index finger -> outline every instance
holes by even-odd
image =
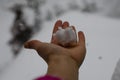
[[[60,20],[56,21],[56,22],[54,26],[52,35],[51,42],[52,43],[56,43],[54,39],[53,35],[58,29],[58,27],[62,26],[62,22],[63,21]]]
[[[56,21],[56,22],[53,29],[53,33],[55,33],[58,29],[58,27],[62,26],[62,22],[63,21],[60,20]]]

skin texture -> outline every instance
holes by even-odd
[[[35,49],[40,56],[45,60],[48,65],[48,69],[47,74],[50,75],[60,77],[61,79],[68,80],[78,80],[78,74],[79,74],[78,72],[79,68],[83,62],[84,59],[86,54],[85,37],[83,32],[81,31],[79,31],[78,34],[78,41],[76,42],[71,42],[71,43],[64,46],[62,46],[58,43],[56,38],[52,36],[51,41],[50,43],[47,43],[36,40],[29,41],[24,44],[25,48],[31,49]],[[63,22],[61,20],[57,20],[55,24],[53,30],[53,34],[57,31],[59,26],[62,26],[62,28],[66,28],[66,27],[70,26],[68,21],[67,23],[67,21]],[[77,33],[74,26],[72,26],[76,33]],[[77,37],[77,34],[76,35]]]

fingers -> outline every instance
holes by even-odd
[[[76,30],[74,26],[72,26],[73,29],[76,33]]]
[[[80,45],[85,46],[85,37],[83,32],[81,31],[79,31],[78,34],[79,41]]]
[[[75,33],[77,39],[77,35],[76,30],[74,26],[71,26],[73,29]],[[77,43],[77,40],[76,41]]]
[[[65,21],[62,26],[63,29],[67,28],[68,26],[69,28],[69,23],[66,21]]]
[[[54,36],[53,35],[58,30],[58,27],[60,27],[61,26],[64,29],[70,26],[69,22],[66,21],[62,24],[62,21],[61,20],[59,20],[56,22],[53,30],[53,33],[52,33],[52,39],[51,39],[51,43],[55,44],[60,45],[58,44],[58,41],[55,36]],[[77,39],[76,42],[72,42],[69,44],[70,47],[70,45],[73,46],[73,45],[76,45]],[[73,30],[75,31],[75,34],[76,34],[76,30],[74,26],[72,26]],[[77,38],[77,35],[76,35],[76,38]],[[67,45],[68,45],[68,44]]]
[[[57,22],[55,23],[52,35],[51,42],[52,43],[56,44],[57,43],[55,37],[53,35],[58,29],[58,27],[62,26],[62,21],[61,20],[57,20],[59,21],[55,21]]]
[[[62,26],[62,22],[63,21],[60,20],[56,21],[56,22],[54,26],[53,33],[55,33],[58,29],[58,27]]]
[[[58,27],[62,27],[64,29],[69,26],[69,24],[66,20],[62,25],[62,21],[60,20],[58,20],[55,24],[52,35],[51,43],[57,44],[57,40],[56,39],[53,35],[58,29]]]

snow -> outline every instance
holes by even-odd
[[[96,15],[98,14],[93,14],[81,13],[76,11],[74,12],[69,12],[58,18],[53,19],[55,20],[49,21],[45,21],[42,29],[39,33],[35,35],[32,39],[35,39],[40,40],[44,42],[50,42],[53,26],[56,20],[60,19],[64,21],[69,21],[71,25],[77,26],[76,27],[77,31],[82,31],[85,33],[87,46],[87,54],[84,62],[79,71],[79,80],[111,80],[112,75],[114,71],[114,69],[120,57],[120,36],[119,38],[120,30],[120,20],[118,19],[113,19],[101,16]],[[9,30],[13,22],[14,16],[12,13],[5,11],[0,9],[0,25],[1,23],[0,32],[0,38],[1,36],[0,43],[0,71],[2,68],[2,71],[4,72],[0,73],[0,80],[31,80],[39,76],[41,76],[45,74],[47,70],[47,64],[43,61],[41,57],[39,57],[36,51],[32,50],[24,49],[22,50],[20,55],[15,59],[13,59],[13,56],[9,46],[8,46],[7,42],[10,40],[11,36]],[[102,57],[100,60],[99,57]],[[6,66],[7,64],[7,68]]]
[[[78,31],[80,30],[84,31],[84,32],[86,36],[86,41],[88,45],[87,48],[87,55],[85,61],[80,70],[80,75],[79,75],[81,80],[89,80],[87,79],[94,80],[110,80],[113,72],[114,70],[115,65],[119,58],[120,58],[119,53],[120,52],[119,49],[120,42],[118,41],[120,40],[119,33],[120,35],[119,28],[120,30],[119,24],[120,26],[119,20],[116,20],[107,18],[100,16],[95,15],[97,14],[92,14],[80,13],[71,13],[73,14],[68,14],[61,18],[63,20],[67,20],[73,25],[78,26],[76,27]],[[99,60],[98,57],[101,56],[104,58],[101,60]]]
[[[24,7],[23,10],[23,18],[29,27],[30,26],[35,26],[32,24],[36,23],[34,22],[35,18],[35,16],[34,18],[35,14],[33,10],[27,7]]]
[[[77,37],[75,32],[72,27],[73,26],[70,26],[64,29],[62,27],[58,27],[58,31],[52,35],[55,37],[56,37],[57,41],[58,39],[59,44],[63,45],[64,46],[69,43],[74,42],[78,41],[77,40]]]
[[[0,72],[2,67],[3,68],[5,65],[4,63],[9,63],[9,60],[11,60],[12,55],[11,55],[9,46],[7,45],[8,41],[9,38],[10,40],[11,36],[9,30],[11,26],[10,25],[12,24],[12,20],[10,19],[14,18],[14,14],[13,16],[12,14],[8,12],[4,13],[6,12],[2,10],[0,10],[0,25],[1,23],[0,28],[0,38],[1,36],[0,43]]]

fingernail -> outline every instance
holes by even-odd
[[[81,31],[79,31],[80,36],[82,34],[84,33]]]
[[[80,38],[82,39],[83,37],[83,32],[81,31],[79,31]]]

